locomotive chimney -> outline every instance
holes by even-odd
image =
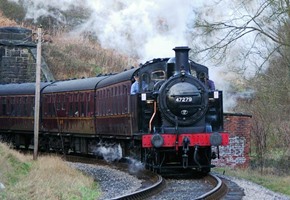
[[[189,58],[188,53],[190,49],[190,48],[186,47],[176,47],[173,49],[175,52],[176,63],[175,64],[175,73],[179,73],[183,71],[187,74],[191,74],[190,71],[189,63],[188,58]]]

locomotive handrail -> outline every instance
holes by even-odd
[[[156,115],[157,110],[156,101],[154,101],[154,111],[151,118],[150,117],[149,126],[149,133],[151,133],[152,129],[152,125],[151,125],[155,115]]]

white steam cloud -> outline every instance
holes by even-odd
[[[128,165],[128,169],[131,174],[137,174],[141,171],[145,169],[144,163],[143,163],[139,160],[134,159],[130,157],[126,157]]]
[[[26,18],[36,20],[42,16],[52,16],[62,22],[66,22],[60,11],[57,13],[51,8],[55,8],[61,11],[66,11],[72,8],[82,8],[90,11],[89,18],[74,30],[79,33],[84,32],[94,33],[104,48],[111,48],[126,54],[140,59],[141,62],[157,57],[170,57],[174,55],[172,49],[176,46],[188,46],[187,36],[188,24],[193,23],[194,21],[193,9],[198,3],[191,0],[184,0],[181,2],[178,0],[113,0],[108,0],[104,1],[100,0],[52,0],[48,1],[42,0],[35,0],[31,1],[24,1],[27,12]],[[20,0],[9,0],[17,3],[24,2]]]
[[[92,152],[96,155],[100,156],[100,157],[104,158],[105,161],[110,162],[117,161],[121,159],[122,157],[122,150],[120,144],[112,145],[108,145],[99,143],[96,147],[93,148]]]
[[[104,47],[112,48],[132,56],[140,58],[142,62],[157,56],[161,57],[172,56],[172,49],[177,45],[188,45],[186,39],[187,24],[192,18],[192,1],[186,0],[182,2],[175,0],[150,0],[134,1],[130,0],[124,1],[114,1],[110,0],[105,2],[93,1],[91,4],[93,11],[88,21],[79,27],[82,30],[89,30],[95,32],[99,40]]]

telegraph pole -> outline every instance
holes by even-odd
[[[40,105],[40,80],[41,62],[41,41],[42,31],[40,26],[38,29],[38,38],[37,49],[36,68],[36,76],[35,93],[35,97],[34,116],[34,149],[33,160],[37,160],[38,148],[39,129],[39,123]]]

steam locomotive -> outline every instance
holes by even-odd
[[[219,155],[219,145],[228,145],[229,137],[223,130],[223,108],[222,91],[210,90],[207,83],[208,68],[189,60],[189,47],[175,47],[175,58],[160,58],[151,60],[139,66],[116,74],[101,75],[89,78],[41,83],[39,143],[39,149],[46,151],[61,151],[67,153],[72,152],[86,154],[93,154],[96,147],[102,145],[114,147],[118,146],[121,150],[123,157],[128,156],[136,158],[143,162],[146,168],[157,171],[169,168],[183,169],[192,168],[208,173],[213,166],[210,161]],[[35,83],[22,83],[0,85],[0,124],[1,140],[11,142],[17,147],[31,148],[34,142],[34,107]],[[134,95],[130,95],[130,88],[135,74],[140,76],[139,85],[139,92]]]

